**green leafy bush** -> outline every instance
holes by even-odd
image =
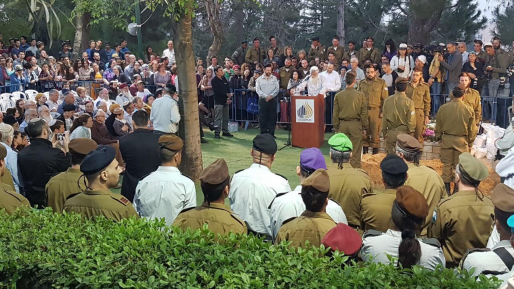
[[[347,258],[337,254],[332,258],[319,257],[324,249],[294,250],[284,245],[274,246],[254,237],[233,235],[220,238],[219,243],[215,243],[213,234],[207,230],[187,231],[166,227],[163,221],[148,222],[132,219],[117,223],[104,219],[89,222],[74,214],[54,214],[49,211],[19,211],[11,216],[0,213],[0,288],[304,288],[477,288],[498,288],[499,282],[483,278],[478,282],[467,272],[456,273],[452,270],[443,269],[432,272],[419,268],[411,270],[399,270],[392,266],[370,264],[341,267]]]

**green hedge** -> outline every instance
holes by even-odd
[[[332,259],[320,256],[321,249],[300,250],[296,252],[284,245],[274,246],[254,237],[233,235],[219,239],[220,243],[215,243],[213,234],[207,230],[189,231],[165,227],[163,222],[150,222],[132,219],[117,223],[103,219],[88,221],[75,214],[60,215],[45,211],[20,211],[11,216],[0,213],[0,288],[303,288],[453,288],[498,288],[499,282],[482,277],[478,282],[466,272],[457,274],[448,269],[432,272],[419,268],[411,270],[399,270],[391,266],[372,264],[348,266],[341,270],[345,257],[337,255]]]

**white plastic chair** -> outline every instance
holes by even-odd
[[[35,90],[26,90],[25,93],[27,97],[27,99],[34,101],[35,101],[35,97],[37,96],[38,92]]]
[[[13,92],[12,95],[11,100],[16,101],[23,98],[24,100],[26,97],[26,96],[24,92],[16,91],[17,92]]]
[[[10,100],[11,98],[11,93],[4,93],[0,94],[0,100]]]
[[[9,99],[1,99],[0,102],[0,107],[3,112],[5,112],[8,108],[12,108],[15,107],[15,102]]]

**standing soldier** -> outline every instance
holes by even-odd
[[[5,185],[0,183],[0,211],[5,208],[5,213],[11,214],[19,207],[25,206],[30,209],[30,204],[28,200],[22,195],[16,192]],[[5,159],[7,155],[7,150],[4,146],[0,145],[0,174],[2,177],[7,170],[6,163]]]
[[[279,80],[280,78],[279,84],[279,88],[282,90],[287,90],[287,88],[289,81],[292,77],[294,69],[291,65],[291,60],[290,58],[286,58],[284,62],[284,66],[283,67],[279,69]]]
[[[234,52],[231,57],[235,64],[239,65],[240,66],[245,62],[246,52],[247,54],[248,41],[245,40],[241,42],[241,46],[237,48]]]
[[[311,39],[312,43],[311,48],[307,56],[307,60],[310,62],[315,60],[317,58],[321,59],[319,60],[321,61],[325,59],[325,47],[320,43],[319,38],[317,36]]]
[[[349,41],[348,44],[348,49],[343,56],[343,59],[350,61],[353,56],[355,56],[358,60],[359,58],[359,50],[358,52],[355,48],[355,42],[353,41]]]
[[[468,153],[463,153],[458,156],[459,163],[456,170],[455,176],[455,180],[458,191],[449,197],[440,202],[434,213],[428,236],[431,238],[437,238],[442,245],[448,268],[457,267],[462,258],[468,249],[473,248],[485,248],[489,237],[491,226],[494,220],[494,206],[490,198],[479,191],[478,187],[481,181],[487,178],[488,174],[488,169],[483,163]],[[452,114],[460,114],[454,108]],[[448,104],[444,104],[442,108]]]
[[[345,79],[347,85],[345,90],[338,93],[334,96],[333,115],[333,120],[334,128],[336,133],[343,133],[351,139],[353,150],[351,162],[352,167],[357,168],[361,168],[362,143],[368,127],[367,105],[364,94],[360,91],[355,90],[354,86],[356,82],[356,75],[352,72],[348,72]]]
[[[371,37],[367,37],[366,42],[367,46],[360,49],[359,54],[359,62],[364,64],[366,60],[370,59],[373,65],[375,65],[375,66],[380,63],[381,59],[381,53],[378,49],[378,48],[373,47],[374,43],[374,39]]]
[[[423,146],[424,141],[423,134],[425,130],[425,126],[429,123],[429,117],[431,105],[430,90],[428,84],[423,81],[423,73],[421,70],[415,69],[413,73],[412,78],[408,86],[406,91],[406,95],[414,102],[415,114],[415,119],[416,123],[415,127],[414,136]]]
[[[394,154],[397,140],[397,135],[403,133],[412,135],[414,132],[416,123],[414,107],[414,102],[408,98],[405,92],[408,84],[408,80],[400,77],[396,81],[396,93],[384,101],[383,112],[384,120],[383,118],[382,129],[383,135],[386,140],[386,150],[388,154]]]
[[[368,118],[369,130],[363,143],[363,153],[367,155],[370,145],[373,150],[373,154],[377,154],[380,146],[380,133],[382,118],[382,110],[384,101],[388,96],[388,89],[384,80],[378,77],[376,73],[377,71],[375,67],[371,65],[365,66],[366,79],[359,83],[359,90],[363,92],[367,103],[368,111]]]
[[[284,52],[283,48],[278,46],[277,41],[275,36],[271,36],[269,37],[270,45],[269,49],[273,50],[274,56],[281,60],[284,54]]]
[[[259,38],[254,38],[253,41],[253,45],[246,53],[245,59],[246,63],[250,64],[251,65],[255,68],[256,65],[262,63],[266,56],[265,50],[260,48],[260,42]]]
[[[441,138],[441,149],[440,158],[443,165],[442,176],[448,196],[450,194],[450,184],[454,179],[454,173],[460,154],[467,152],[472,145],[475,138],[474,129],[475,125],[474,118],[474,113],[470,107],[463,102],[464,91],[457,86],[452,92],[454,99],[450,102],[443,105],[439,110],[436,117],[436,123],[435,134],[436,138]]]
[[[464,95],[462,98],[463,102],[471,108],[474,112],[475,128],[474,126],[475,132],[475,137],[479,129],[478,128],[479,124],[482,119],[482,109],[480,93],[476,90],[470,87],[471,83],[471,79],[469,75],[465,72],[460,75],[458,87],[464,91]],[[454,96],[452,91],[449,96],[453,101]]]
[[[229,208],[225,206],[225,199],[229,196],[230,178],[228,167],[224,159],[218,159],[203,170],[199,177],[202,190],[204,197],[204,201],[202,205],[195,208],[188,208],[181,212],[174,221],[173,226],[177,226],[183,229],[190,228],[193,230],[201,229],[207,223],[209,230],[216,234],[227,235],[231,233],[247,234],[247,229],[245,223],[235,215]]]
[[[333,37],[332,42],[332,46],[327,49],[327,59],[328,57],[328,53],[333,53],[336,61],[334,64],[340,65],[343,58],[344,53],[345,55],[345,50],[344,46],[339,45],[339,38],[337,35]]]

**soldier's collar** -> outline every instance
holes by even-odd
[[[84,193],[88,195],[108,195],[112,194],[112,192],[108,190],[91,190],[87,189]]]
[[[224,210],[228,212],[232,213],[232,212],[226,205],[217,203],[210,203],[204,202],[202,205],[202,207],[218,209]]]

